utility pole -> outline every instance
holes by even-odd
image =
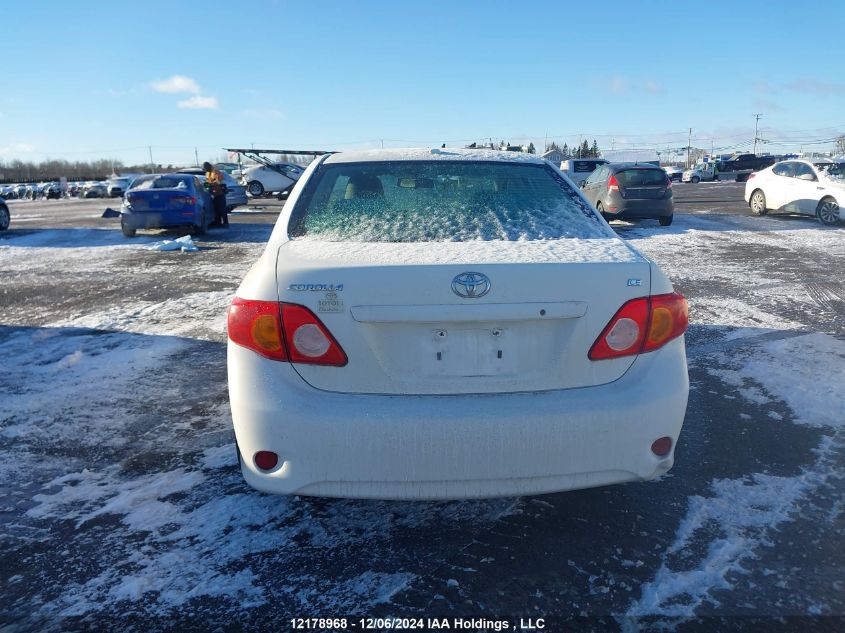
[[[152,146],[148,146],[150,160],[150,164],[151,172],[149,173],[154,173],[155,169],[151,147]]]
[[[195,156],[196,166],[199,167],[200,165],[198,158],[198,152],[196,146],[195,148]]]
[[[759,120],[764,114],[758,113],[754,115],[755,119],[755,129],[753,149],[753,152],[756,156],[756,150],[758,139],[758,128]]]
[[[686,165],[688,170],[691,166],[690,162],[691,140],[691,134],[692,128],[689,128],[688,142],[687,149],[687,161]]]

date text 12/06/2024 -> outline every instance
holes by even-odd
[[[368,617],[354,618],[300,618],[291,618],[290,622],[292,630],[315,631],[373,630],[379,631],[390,630],[406,630],[429,631],[437,630],[480,631],[506,631],[510,630],[537,631],[545,629],[545,620],[541,618],[522,618],[513,621],[478,618],[372,618]]]

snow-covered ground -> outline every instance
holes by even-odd
[[[269,225],[236,225],[225,241],[199,239],[197,252],[160,252],[145,248],[163,237],[148,235],[127,243],[115,229],[55,229],[0,236],[0,269],[5,280],[0,307],[0,387],[4,396],[0,429],[0,620],[31,629],[95,626],[119,618],[129,627],[160,628],[200,620],[254,623],[266,617],[360,614],[559,616],[606,615],[644,619],[701,615],[845,615],[845,552],[829,543],[843,543],[845,400],[845,284],[845,228],[824,228],[810,220],[679,214],[669,229],[652,224],[615,226],[622,236],[660,264],[690,301],[692,325],[688,337],[692,393],[675,469],[659,481],[527,499],[439,503],[335,501],[265,496],[246,487],[237,468],[225,384],[225,309],[239,281],[258,256],[269,233]]]

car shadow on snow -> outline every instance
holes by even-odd
[[[692,567],[706,555],[716,525],[707,525],[677,553],[671,550],[691,496],[711,497],[714,479],[739,479],[758,472],[795,477],[812,458],[819,432],[790,423],[791,413],[780,401],[754,402],[735,397],[735,390],[708,369],[725,361],[691,362],[692,391],[673,471],[658,481],[512,499],[440,502],[341,500],[273,496],[253,491],[244,484],[236,460],[225,383],[225,345],[220,342],[83,328],[25,328],[4,326],[0,328],[0,356],[19,360],[0,376],[0,390],[11,395],[0,415],[0,448],[4,453],[5,494],[14,500],[0,516],[4,547],[0,565],[16,582],[6,585],[4,619],[28,624],[55,622],[70,628],[110,623],[118,615],[131,625],[173,629],[173,622],[257,621],[311,612],[430,616],[475,614],[552,615],[567,618],[624,613],[670,557]],[[693,359],[730,346],[724,330],[694,325],[691,348]],[[745,340],[741,331],[731,331],[732,340]]]
[[[0,246],[43,248],[78,248],[132,246],[144,246],[167,239],[171,240],[190,234],[184,229],[159,229],[141,230],[132,238],[125,237],[118,228],[74,228],[22,229],[13,227],[0,233]],[[229,229],[211,228],[204,236],[192,236],[193,241],[200,244],[209,243],[226,243],[230,242],[267,243],[274,224],[265,223],[231,224]]]

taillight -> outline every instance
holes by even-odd
[[[331,334],[318,318],[306,307],[293,304],[282,304],[282,319],[290,362],[338,366],[345,366],[348,360],[346,354]]]
[[[246,300],[235,297],[228,310],[227,325],[229,339],[235,343],[252,350],[269,359],[283,361],[288,359],[282,334],[280,306],[279,302]]]
[[[670,177],[667,177],[667,181],[665,186],[667,190],[668,189],[672,188],[672,181]]]
[[[650,301],[650,315],[648,333],[645,339],[642,352],[649,352],[661,347],[671,340],[680,336],[685,332],[688,326],[688,305],[686,299],[679,293],[651,296]]]
[[[615,175],[612,174],[608,179],[607,184],[607,189],[610,191],[619,191],[619,185]]]
[[[299,305],[273,302],[247,300],[235,297],[228,311],[228,337],[234,342],[273,360],[312,364],[339,366],[347,365],[348,360],[346,354],[325,326],[308,308]]]
[[[606,326],[589,351],[588,356],[591,360],[609,359],[654,351],[685,332],[688,325],[688,306],[686,300],[679,292],[633,299],[625,303]]]

